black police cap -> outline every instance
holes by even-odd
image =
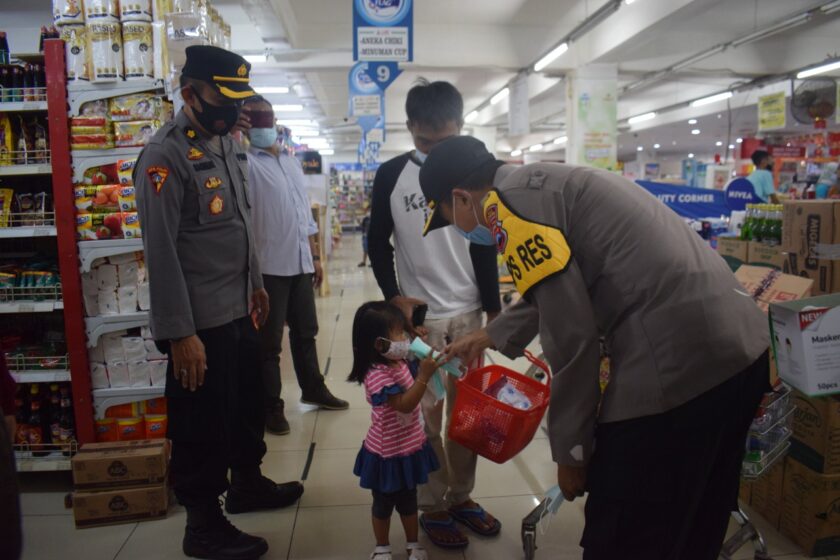
[[[237,54],[215,46],[199,45],[186,47],[186,62],[182,71],[183,76],[206,82],[214,86],[224,96],[231,99],[241,100],[257,95],[250,86],[249,81],[251,65],[244,58]]]

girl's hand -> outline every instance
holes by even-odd
[[[421,361],[417,379],[424,382],[429,380],[435,372],[446,360],[443,355],[439,355],[437,359],[431,357],[431,354],[430,356]]]

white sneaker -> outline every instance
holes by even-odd
[[[408,543],[407,549],[410,553],[409,560],[428,560],[428,555],[426,550],[421,546],[417,543]]]
[[[370,556],[370,560],[393,560],[390,546],[386,547],[382,546],[377,546],[374,551]]]

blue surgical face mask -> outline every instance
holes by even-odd
[[[494,246],[496,245],[494,236],[489,228],[481,224],[473,204],[473,212],[476,218],[477,225],[474,229],[468,232],[462,229],[455,223],[454,202],[454,196],[452,205],[453,213],[452,215],[453,219],[452,226],[455,230],[472,243],[477,245]]]
[[[277,142],[278,134],[276,128],[272,127],[270,128],[251,128],[249,131],[249,136],[250,142],[256,147],[265,149],[270,148]]]
[[[428,154],[426,154],[415,149],[414,154],[417,159],[421,164],[425,162],[428,156]]]

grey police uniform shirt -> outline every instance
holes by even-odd
[[[185,113],[181,110],[174,120],[161,128],[141,153],[133,173],[150,286],[151,308],[150,328],[156,340],[177,339],[192,335],[201,330],[217,327],[248,315],[250,292],[263,287],[252,230],[247,182],[247,157],[242,148],[228,135],[221,137],[214,147],[194,129]]]
[[[536,284],[523,299],[486,328],[496,347],[509,357],[517,357],[537,334],[552,371],[549,429],[553,460],[562,465],[585,466],[594,450],[596,423],[614,422],[662,413],[685,403],[733,377],[757,360],[769,347],[768,320],[738,282],[726,264],[678,215],[633,182],[605,171],[559,164],[532,164],[511,171],[509,166],[501,167],[495,183],[501,198],[511,211],[525,219],[559,228],[565,235],[573,257],[567,269]],[[611,356],[611,377],[600,408],[599,367],[600,359],[599,335],[604,337]]]

